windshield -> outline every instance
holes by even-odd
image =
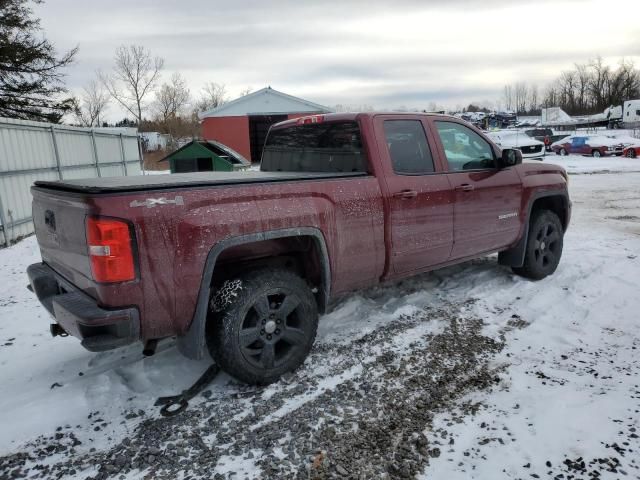
[[[261,166],[262,171],[338,172],[366,172],[366,168],[359,127],[356,121],[333,122],[295,125],[284,128],[272,129],[267,138],[262,157]]]

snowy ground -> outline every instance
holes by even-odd
[[[483,479],[506,478],[596,478],[640,478],[640,363],[637,359],[640,348],[640,160],[549,156],[544,161],[561,163],[572,173],[570,187],[575,209],[557,274],[541,282],[527,282],[497,264],[495,256],[354,294],[335,303],[332,312],[322,318],[317,344],[306,364],[288,379],[263,389],[244,387],[223,374],[176,419],[162,419],[153,403],[158,396],[176,393],[192,384],[208,363],[183,360],[170,343],[164,343],[155,357],[143,359],[139,347],[101,354],[88,353],[73,339],[50,338],[47,314],[26,288],[25,267],[40,258],[33,237],[0,252],[0,269],[3,286],[0,299],[0,477],[99,478],[218,478],[380,478],[385,471],[392,478]]]

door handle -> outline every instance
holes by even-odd
[[[474,186],[470,184],[463,184],[458,186],[457,187],[456,185],[455,190],[460,191],[472,191],[474,190]]]
[[[417,191],[411,190],[402,190],[402,191],[394,193],[393,196],[394,198],[407,199],[411,199],[417,197]]]

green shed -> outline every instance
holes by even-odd
[[[159,161],[169,161],[171,173],[181,173],[203,171],[231,171],[248,168],[251,164],[241,154],[218,142],[212,141],[193,140]]]

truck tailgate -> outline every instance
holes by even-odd
[[[32,193],[33,197],[32,212],[36,236],[39,244],[43,261],[49,265],[61,275],[76,284],[86,284],[91,278],[91,269],[88,255],[85,228],[85,219],[90,210],[90,205],[83,197],[66,195],[59,192],[33,188]]]

